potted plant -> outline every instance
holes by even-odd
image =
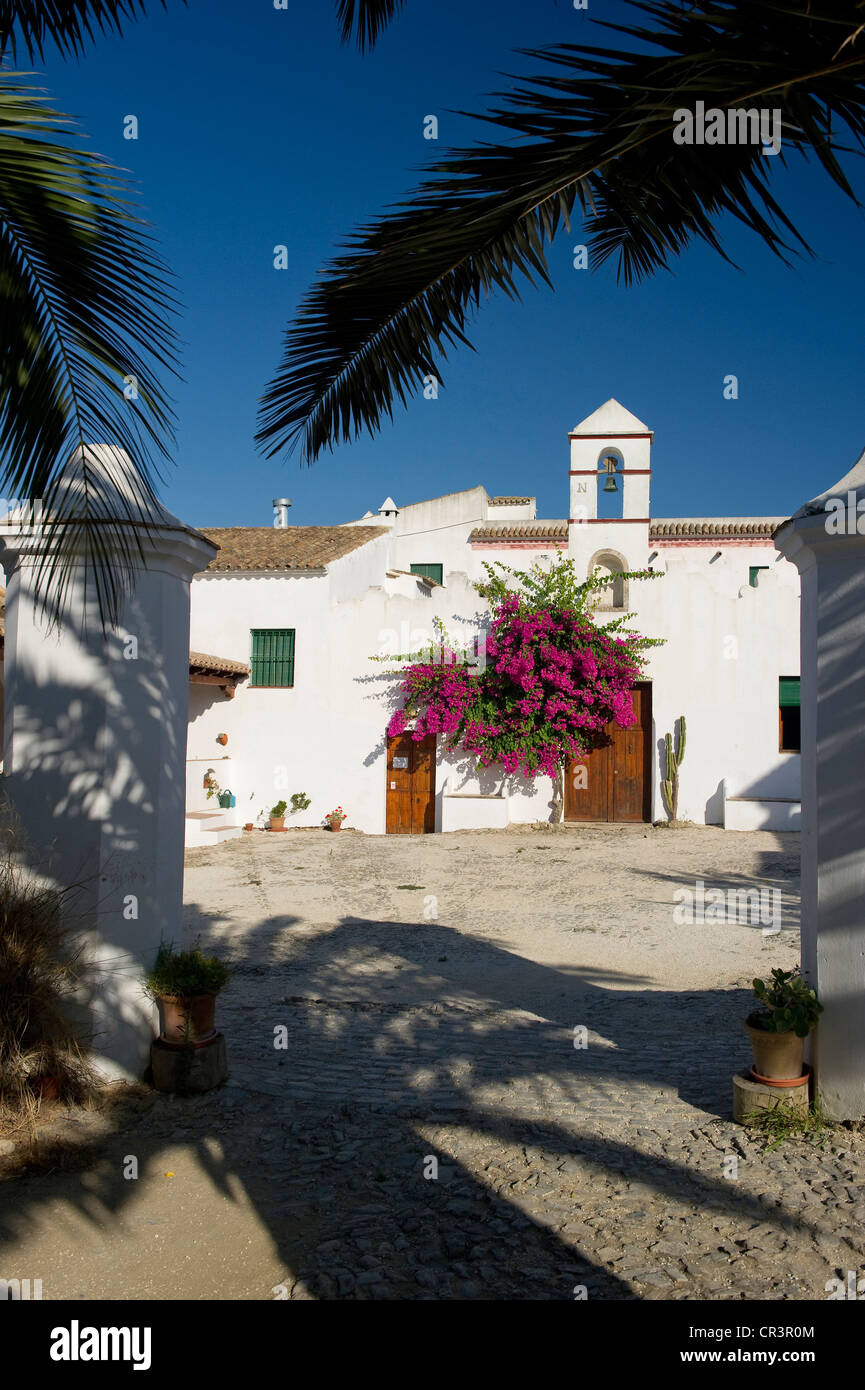
[[[815,1026],[823,1009],[814,990],[810,987],[797,967],[790,971],[773,969],[769,984],[756,977],[753,982],[754,996],[762,1007],[749,1015],[746,1024],[754,1055],[753,1076],[759,1081],[775,1085],[792,1084],[805,1079],[803,1062],[804,1040]]]
[[[347,817],[340,805],[331,812],[325,818],[331,831],[339,831],[343,822]]]
[[[215,997],[225,986],[229,977],[228,967],[216,956],[205,956],[197,945],[192,950],[176,952],[172,946],[163,943],[160,947],[153,968],[145,978],[145,990],[160,1006],[162,1018],[161,1040],[169,1045],[190,1047],[200,1045],[215,1037]]]
[[[214,772],[213,768],[208,768],[204,775],[203,786],[206,791],[206,796],[209,801],[214,795],[218,796],[221,789]]]
[[[270,831],[282,831],[284,828],[285,813],[287,808],[287,802],[283,799],[275,804],[271,809],[270,814]]]
[[[311,804],[311,799],[303,792],[292,794],[291,799],[292,814],[299,811],[308,809]]]
[[[216,741],[223,746],[227,745],[228,739],[227,733],[218,733]]]

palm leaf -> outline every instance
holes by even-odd
[[[700,0],[686,8],[674,0],[630,0],[632,10],[652,23],[613,27],[637,45],[627,48],[563,45],[525,53],[545,67],[499,98],[504,103],[481,118],[496,129],[500,140],[454,151],[437,163],[417,191],[379,220],[358,230],[308,293],[285,337],[281,365],[262,398],[257,441],[267,455],[300,446],[305,462],[364,429],[373,434],[430,374],[443,381],[442,364],[453,345],[466,343],[468,318],[495,288],[517,298],[521,281],[549,280],[545,252],[578,203],[593,269],[611,257],[626,285],[663,269],[693,240],[702,240],[724,256],[717,222],[731,213],[781,257],[810,250],[770,188],[771,176],[786,154],[766,158],[756,145],[690,146],[673,143],[674,113],[703,99],[707,106],[780,108],[785,150],[816,158],[839,189],[855,196],[838,157],[850,147],[861,153],[865,131],[865,39],[858,32],[863,0]]]
[[[0,53],[8,50],[14,62],[19,44],[31,62],[43,58],[46,42],[53,42],[65,56],[79,56],[88,42],[98,34],[113,31],[121,34],[125,22],[136,19],[145,13],[145,0],[0,0]],[[158,0],[165,9],[167,0]]]
[[[354,34],[358,48],[362,51],[372,48],[383,31],[405,5],[405,0],[337,0],[337,13],[341,31],[341,38],[344,43],[349,42]]]
[[[172,411],[156,378],[161,369],[175,369],[175,340],[170,321],[174,307],[168,278],[122,172],[73,141],[70,118],[59,114],[16,72],[0,74],[0,319],[3,351],[0,357],[0,484],[6,497],[42,500],[46,545],[37,569],[37,594],[43,609],[55,620],[63,612],[75,562],[81,562],[103,623],[115,622],[130,584],[131,570],[158,506],[152,487],[172,439]],[[117,515],[117,491],[126,498]],[[92,444],[111,446],[90,453]]]

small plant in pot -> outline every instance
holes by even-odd
[[[159,1005],[162,1016],[161,1040],[173,1046],[189,1047],[202,1044],[215,1036],[215,999],[228,982],[230,971],[217,956],[205,956],[197,944],[192,950],[176,952],[171,945],[161,944],[154,965],[145,980],[145,991]]]
[[[804,1080],[804,1041],[816,1025],[823,1006],[818,1002],[816,992],[810,987],[797,967],[792,971],[773,970],[768,984],[757,977],[753,982],[754,996],[762,1007],[750,1014],[746,1021],[746,1028],[750,1037],[754,1056],[753,1076],[758,1080],[777,1085]]]
[[[340,805],[326,816],[326,821],[331,831],[339,831],[344,820],[348,817]]]
[[[270,810],[270,827],[271,831],[282,831],[284,828],[285,813],[287,808],[287,803],[284,799],[277,802]]]

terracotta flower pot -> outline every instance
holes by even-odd
[[[30,1085],[35,1095],[42,1101],[53,1102],[59,1101],[62,1087],[60,1077],[54,1073],[49,1075],[43,1075],[32,1078]]]
[[[805,1039],[799,1037],[793,1032],[772,1032],[753,1026],[751,1014],[745,1025],[750,1038],[754,1057],[754,1068],[757,1073],[767,1078],[778,1079],[797,1079],[803,1077],[804,1067],[803,1060]]]
[[[244,828],[245,831],[251,831],[254,829],[254,825],[251,821],[247,823],[245,823]]]
[[[285,816],[276,817],[271,815],[270,820],[270,831],[282,831],[284,828],[284,824]]]
[[[339,819],[331,819],[329,823],[331,831],[338,831],[341,829],[342,823]]]
[[[215,995],[200,995],[185,999],[166,995],[159,999],[163,1022],[161,1038],[164,1042],[177,1046],[189,1046],[197,1044],[215,1035]]]
[[[228,735],[223,733],[217,735],[217,742],[224,746],[228,743]]]

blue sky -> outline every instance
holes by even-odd
[[[741,273],[701,246],[685,252],[672,270],[634,289],[617,286],[611,266],[595,274],[573,269],[572,246],[581,240],[579,225],[556,241],[549,256],[555,291],[527,286],[519,305],[500,297],[483,307],[471,334],[475,348],[452,354],[437,401],[418,398],[374,439],[364,436],[301,470],[296,458],[264,460],[254,445],[257,402],[279,360],[282,334],[309,282],[356,223],[373,217],[413,186],[425,164],[445,149],[489,133],[449,110],[485,110],[487,94],[538,66],[513,50],[562,41],[610,42],[589,18],[621,19],[625,5],[592,0],[586,13],[564,0],[414,0],[369,56],[339,45],[333,5],[326,0],[291,0],[287,11],[266,0],[169,0],[165,14],[153,2],[150,15],[118,39],[100,39],[78,64],[49,56],[40,70],[61,108],[79,119],[96,149],[132,171],[183,300],[183,383],[174,391],[179,423],[176,463],[161,492],[169,507],[195,526],[271,524],[273,496],[292,498],[291,524],[334,524],[376,509],[388,493],[402,504],[481,483],[492,493],[537,495],[539,517],[567,515],[568,429],[613,395],[654,429],[653,515],[786,514],[839,479],[865,445],[863,215],[818,172],[794,157],[777,182],[801,230],[819,254],[788,269],[753,236],[726,222],[724,240]],[[439,116],[439,142],[422,138],[426,114]],[[123,139],[124,116],[138,116],[139,140]],[[738,376],[739,399],[723,399],[723,378]],[[289,249],[289,269],[273,269],[273,247]]]

